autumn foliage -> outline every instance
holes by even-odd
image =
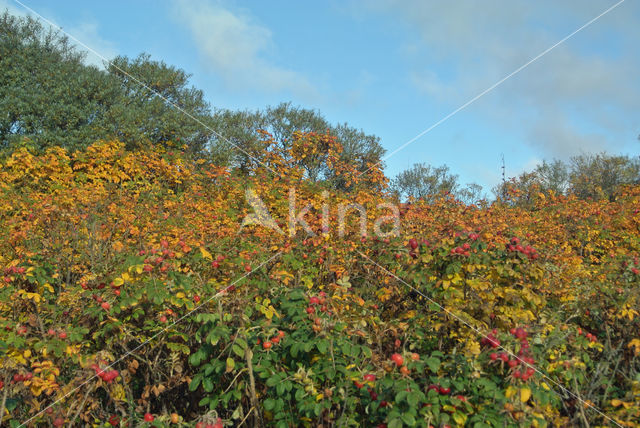
[[[372,224],[387,212],[386,178],[377,167],[362,176],[339,157],[341,146],[329,135],[298,133],[289,148],[282,149],[265,133],[257,161],[243,174],[183,155],[179,147],[131,152],[115,141],[100,142],[72,154],[54,146],[39,156],[20,148],[0,163],[0,407],[2,424],[37,426],[239,426],[565,426],[582,424],[636,426],[640,416],[640,187],[624,188],[617,200],[588,201],[550,194],[532,195],[527,209],[501,202],[478,207],[447,198],[401,206],[401,236],[376,237]],[[298,208],[312,204],[305,218],[315,235],[300,230],[292,237],[258,225],[239,227],[250,210],[244,195],[251,188],[268,207],[274,219],[286,229],[290,188],[295,188]],[[355,211],[350,213],[344,238],[337,237],[337,205],[356,202],[367,208],[367,236],[361,236]],[[329,169],[331,182],[308,180],[308,167],[321,163]],[[329,229],[323,230],[323,203],[329,201]]]

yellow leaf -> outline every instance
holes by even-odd
[[[506,398],[510,398],[513,396],[514,396],[517,391],[518,390],[514,387],[512,386],[509,386],[505,392],[505,396]]]
[[[631,340],[629,344],[628,345],[629,348],[634,348],[634,352],[636,356],[637,355],[640,354],[640,339],[636,339],[638,338]]]
[[[405,313],[400,317],[403,319],[410,319],[415,317],[416,313],[416,311],[415,310],[411,310]]]
[[[472,355],[478,355],[481,353],[481,349],[479,343],[476,341],[470,340],[472,341],[467,342],[466,348],[468,352]]]
[[[70,345],[66,347],[65,352],[67,355],[71,356],[77,354],[78,354],[78,346],[72,346]]]
[[[176,295],[176,297],[181,299],[184,298],[185,298],[185,294],[182,292],[178,292]]]
[[[33,300],[37,303],[41,302],[41,298],[40,294],[36,293],[32,293],[26,292],[28,293],[25,293],[27,298]]]
[[[210,260],[214,259],[213,258],[211,254],[203,247],[200,247],[200,251],[203,258]]]
[[[460,426],[464,426],[465,423],[467,419],[467,417],[465,414],[457,412],[456,411],[453,415],[453,418],[457,425]]]
[[[234,370],[235,366],[235,362],[232,358],[228,357],[226,361],[226,372],[231,372]]]
[[[615,407],[618,407],[624,403],[620,400],[618,399],[614,399],[612,400],[611,401],[611,405]]]
[[[525,387],[520,389],[520,401],[523,403],[527,402],[531,396],[531,391],[530,389]]]
[[[124,279],[122,278],[115,278],[113,282],[114,286],[118,287],[124,284]]]
[[[123,386],[120,384],[116,384],[112,386],[111,391],[111,396],[114,400],[115,401],[124,401],[125,399],[125,392]]]

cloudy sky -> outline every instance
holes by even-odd
[[[448,165],[464,182],[477,182],[488,188],[499,182],[501,157],[504,153],[508,176],[517,174],[544,159],[567,159],[579,153],[602,151],[639,156],[640,123],[640,2],[627,0],[455,114],[442,119],[616,4],[619,0],[530,1],[526,0],[458,0],[446,2],[431,0],[391,0],[302,2],[290,1],[141,0],[108,2],[19,0],[107,58],[119,55],[135,56],[143,51],[190,72],[194,86],[203,89],[211,106],[238,109],[255,109],[284,101],[319,110],[332,122],[345,122],[381,137],[383,146],[392,154],[386,161],[386,172],[392,176],[416,162]],[[29,13],[15,0],[0,0],[0,7],[21,14]],[[435,124],[439,125],[399,151],[394,151]],[[90,54],[87,60],[99,64],[100,59]]]

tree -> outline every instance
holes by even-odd
[[[475,204],[482,200],[486,200],[486,196],[483,192],[482,186],[476,183],[469,183],[456,191],[456,196],[458,199],[466,204]]]
[[[549,163],[545,160],[542,164],[538,165],[534,171],[542,191],[552,191],[556,194],[565,194],[569,187],[569,168],[565,162],[555,159]]]
[[[186,145],[190,152],[198,153],[205,149],[213,134],[211,129],[210,109],[202,91],[188,85],[190,75],[182,70],[159,61],[153,61],[148,54],[142,54],[132,60],[122,56],[118,56],[108,64],[107,71],[118,83],[118,97],[108,109],[101,122],[104,132],[125,143],[127,148],[134,149],[146,144],[157,145],[165,145],[170,142]]]
[[[554,160],[550,162],[545,160],[542,164],[537,165],[533,171],[525,171],[517,177],[512,178],[508,181],[500,184],[493,189],[495,195],[505,201],[509,200],[509,203],[521,206],[530,206],[538,194],[542,193],[547,195],[551,192],[557,195],[566,194],[569,189],[569,166],[565,163],[559,160]]]
[[[83,64],[84,55],[76,51],[66,37],[51,29],[47,30],[37,21],[30,17],[19,18],[4,12],[0,17],[0,74],[3,80],[0,86],[0,147],[9,148],[28,140],[29,145],[36,148],[58,145],[72,149],[83,147],[105,136],[96,124],[107,109],[117,91],[107,75],[95,67]]]
[[[132,60],[120,56],[107,65],[106,71],[84,63],[84,54],[77,51],[65,36],[52,29],[46,29],[37,21],[29,17],[16,17],[4,12],[0,17],[0,74],[3,80],[0,86],[0,147],[10,149],[19,144],[27,144],[37,149],[58,145],[73,151],[87,146],[100,139],[120,139],[131,149],[147,145],[166,145],[170,140],[186,145],[190,151],[196,153],[204,149],[212,134],[207,128],[210,123],[210,110],[201,91],[188,86],[189,75],[182,70],[152,60],[143,54]],[[144,88],[137,79],[151,89]],[[185,117],[185,111],[194,118]]]
[[[266,128],[262,111],[251,112],[247,110],[239,111],[224,109],[216,109],[212,116],[212,127],[217,131],[210,146],[210,152],[213,160],[221,164],[234,166],[244,173],[248,172],[256,159],[260,158],[264,146],[260,143],[261,137],[257,130]]]
[[[398,174],[392,182],[391,187],[401,198],[412,198],[430,201],[442,194],[447,193],[454,193],[458,187],[458,176],[450,173],[448,166],[433,167],[424,163],[417,163],[410,168]]]
[[[626,156],[614,156],[603,153],[593,155],[581,155],[573,157],[569,163],[556,160],[549,162],[545,161],[530,172],[525,172],[494,189],[495,195],[513,204],[525,207],[530,206],[539,193],[548,194],[552,192],[557,195],[567,195],[572,194],[582,199],[615,199],[617,193],[621,186],[640,183],[640,161]]]
[[[363,130],[359,130],[349,126],[346,122],[332,127],[329,130],[331,134],[336,136],[343,148],[342,156],[343,160],[354,164],[357,170],[362,172],[365,171],[373,165],[378,163],[382,167],[381,159],[385,153],[385,149],[380,144],[380,138],[374,135],[366,134]]]
[[[577,156],[571,159],[571,169],[570,178],[571,192],[582,198],[602,199],[607,198],[613,200],[616,196],[619,188],[624,185],[640,183],[640,161],[626,156],[611,156],[604,153],[593,155],[585,155]]]
[[[341,161],[350,163],[363,173],[370,166],[379,162],[384,152],[377,136],[368,134],[345,124],[332,125],[316,110],[307,109],[287,103],[282,103],[274,107],[270,106],[259,111],[233,111],[222,109],[216,110],[213,116],[214,129],[225,138],[215,137],[212,151],[217,158],[225,158],[224,154],[229,153],[227,161],[245,172],[254,162],[252,158],[259,158],[260,151],[263,150],[262,137],[259,130],[267,131],[277,143],[276,149],[282,151],[290,149],[294,141],[295,132],[324,134],[328,133],[337,138],[337,142],[342,146]],[[329,181],[339,187],[345,184],[334,178],[329,168],[315,159],[302,162],[309,178],[315,181],[320,180]],[[231,152],[232,144],[243,149]]]

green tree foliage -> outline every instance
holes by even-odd
[[[214,129],[225,138],[216,138],[211,150],[214,155],[243,170],[247,169],[252,163],[251,157],[257,157],[263,147],[260,143],[262,136],[258,130],[267,131],[278,144],[280,150],[288,149],[292,143],[294,131],[328,133],[337,138],[343,148],[342,158],[364,172],[370,166],[381,161],[384,151],[377,136],[367,134],[346,124],[332,125],[316,110],[302,108],[287,102],[258,111],[233,111],[224,109],[216,110],[213,116]],[[331,174],[325,165],[310,161],[305,167],[311,180],[332,180]],[[229,150],[231,143],[243,149],[234,151]]]
[[[0,89],[0,148],[11,149],[24,143],[38,150],[56,144],[74,151],[85,147],[100,139],[119,139],[131,150],[147,146],[175,144],[185,145],[191,153],[202,155],[207,151],[215,162],[236,167],[246,173],[264,149],[262,130],[269,132],[278,143],[277,149],[285,150],[290,148],[295,131],[327,133],[337,137],[343,148],[341,155],[344,160],[354,164],[362,171],[379,162],[384,152],[377,137],[344,124],[332,125],[317,111],[294,106],[284,103],[257,112],[218,110],[212,115],[202,91],[188,85],[190,75],[178,68],[151,59],[144,53],[134,59],[120,56],[105,65],[106,71],[84,63],[84,54],[77,51],[64,35],[44,27],[35,19],[15,17],[6,12],[0,17],[0,74],[3,79]],[[336,181],[324,163],[310,160],[304,166],[310,179]]]
[[[522,206],[532,206],[539,193],[547,194],[551,193],[559,195],[566,194],[570,186],[569,178],[570,174],[569,165],[559,160],[548,161],[544,160],[542,164],[537,165],[533,171],[525,171],[517,177],[511,179],[494,187],[493,192],[501,201]]]
[[[435,167],[422,163],[417,163],[410,168],[402,172],[395,177],[391,184],[392,190],[401,198],[408,199],[412,198],[430,201],[445,194],[451,194],[460,200],[466,203],[474,203],[483,198],[482,193],[482,186],[471,182],[462,188],[458,182],[458,176],[450,172],[449,168],[445,165]]]
[[[105,114],[102,124],[106,133],[125,143],[128,149],[135,149],[145,144],[164,145],[170,142],[185,144],[191,152],[201,152],[206,146],[212,135],[209,105],[204,99],[204,95],[202,91],[188,85],[190,75],[182,70],[161,62],[151,60],[149,55],[143,54],[132,60],[122,56],[117,57],[108,64],[107,71],[118,83],[118,96]]]
[[[571,162],[570,185],[570,190],[579,197],[584,198],[601,199],[606,198],[611,200],[615,199],[620,186],[640,182],[640,160],[631,158],[627,156],[610,156],[604,153],[593,155],[584,155],[572,158]]]
[[[12,148],[19,144],[27,144],[37,149],[57,145],[73,150],[83,148],[100,139],[118,138],[132,148],[147,144],[154,145],[175,141],[186,145],[191,152],[199,152],[205,147],[212,134],[203,124],[210,123],[210,111],[201,91],[188,86],[189,75],[181,70],[150,59],[148,55],[141,55],[133,60],[118,56],[105,71],[84,63],[84,54],[78,52],[65,36],[51,29],[46,29],[35,19],[15,17],[6,12],[0,16],[0,74],[2,81],[0,88],[0,148]],[[149,88],[144,87],[129,76],[133,76]],[[195,118],[186,117],[184,111]],[[170,106],[167,101],[179,107]]]
[[[483,190],[482,186],[476,183],[469,183],[463,187],[459,188],[456,193],[456,197],[461,201],[467,204],[475,204],[481,201],[486,201],[486,196]]]
[[[562,161],[556,159],[550,162],[546,161],[536,167],[535,172],[540,185],[544,191],[552,191],[557,194],[564,194],[569,188],[569,167]]]
[[[97,123],[104,114],[116,92],[107,74],[92,66],[85,66],[83,54],[77,52],[65,37],[52,30],[47,30],[37,21],[31,18],[17,18],[6,12],[0,16],[0,75],[2,79],[0,86],[0,147],[9,148],[28,140],[28,144],[36,148],[41,148],[51,145],[58,145],[73,149],[83,147],[104,136]]]
[[[573,157],[567,162],[556,160],[549,162],[545,161],[532,171],[525,172],[509,181],[494,188],[494,193],[500,198],[521,206],[530,206],[539,194],[573,194],[583,199],[607,199],[614,200],[621,186],[632,184],[640,182],[640,160],[621,155],[617,156],[602,153],[594,155],[586,154]]]

